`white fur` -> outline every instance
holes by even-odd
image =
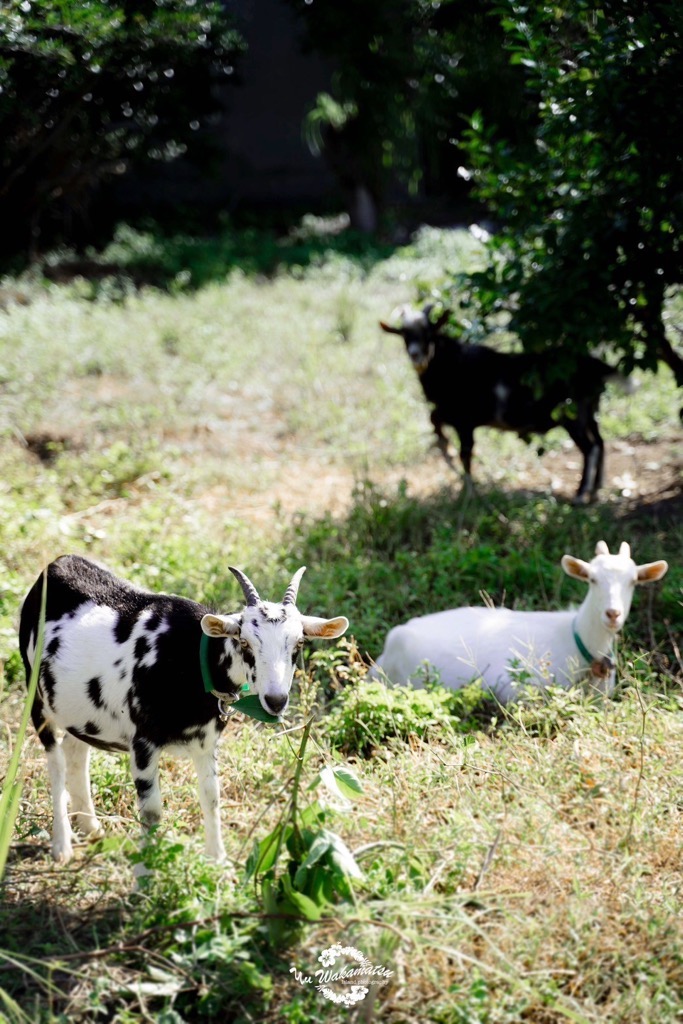
[[[570,576],[588,582],[588,592],[578,611],[522,611],[499,608],[464,607],[415,618],[391,630],[376,666],[394,683],[421,685],[425,673],[418,670],[427,662],[437,670],[443,685],[458,689],[479,678],[503,704],[515,698],[520,684],[555,685],[566,688],[581,682],[589,682],[609,695],[614,689],[615,670],[594,676],[593,665],[604,658],[611,658],[614,640],[627,618],[635,585],[661,579],[669,567],[662,561],[637,566],[630,556],[628,545],[623,544],[618,555],[610,555],[604,542],[598,542],[596,557],[588,563],[565,554],[561,565]],[[593,659],[591,663],[582,655],[574,638],[574,628]]]

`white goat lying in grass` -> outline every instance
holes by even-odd
[[[591,563],[566,554],[560,561],[567,575],[590,584],[587,595],[578,610],[546,611],[525,611],[483,607],[465,607],[414,618],[390,631],[376,666],[394,683],[422,685],[424,661],[436,668],[443,684],[456,690],[479,678],[502,704],[514,699],[520,685],[569,687],[585,681],[609,696],[615,686],[615,670],[612,656],[614,639],[624,625],[630,608],[635,585],[661,580],[669,566],[662,560],[637,566],[630,556],[629,544],[623,542],[618,555],[611,555],[604,541],[599,541]]]

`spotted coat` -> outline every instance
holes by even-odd
[[[158,766],[162,750],[191,756],[198,774],[200,802],[204,818],[207,854],[219,860],[225,855],[220,829],[216,745],[224,726],[216,697],[205,691],[198,652],[203,633],[213,638],[208,644],[208,668],[215,691],[235,698],[244,686],[257,693],[264,708],[275,716],[286,709],[297,655],[306,637],[331,638],[343,634],[349,623],[344,617],[328,620],[300,614],[295,603],[301,569],[282,603],[262,602],[246,577],[234,569],[249,599],[243,611],[221,616],[193,600],[141,590],[85,558],[68,554],[48,566],[45,635],[38,690],[32,708],[32,719],[47,753],[54,808],[53,857],[66,862],[73,854],[68,806],[71,801],[72,816],[85,834],[100,830],[90,792],[88,763],[90,747],[129,752],[141,820],[146,827],[158,823],[162,811]],[[25,598],[20,619],[20,648],[28,680],[35,654],[43,579],[41,575]]]

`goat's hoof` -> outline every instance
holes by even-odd
[[[73,848],[70,842],[66,843],[54,843],[52,846],[52,857],[57,864],[67,864],[73,857]]]
[[[75,826],[82,835],[87,836],[93,840],[99,839],[104,837],[104,830],[98,819],[94,816],[83,813],[78,813],[73,816],[75,820],[74,822]]]
[[[585,492],[576,495],[572,500],[572,504],[576,507],[582,506],[586,506],[594,502],[595,496]]]

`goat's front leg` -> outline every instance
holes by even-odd
[[[436,437],[436,445],[447,463],[451,469],[456,470],[455,462],[450,452],[449,440],[443,430],[444,424],[435,409],[431,414],[430,418]]]
[[[161,817],[162,807],[158,768],[161,749],[147,739],[141,737],[137,737],[133,740],[131,752],[131,766],[133,778],[137,794],[139,814],[143,827],[148,828],[158,824]]]
[[[456,431],[458,435],[460,447],[460,458],[464,472],[469,481],[471,481],[471,464],[474,445],[474,431],[471,427],[456,426]]]
[[[66,787],[71,799],[71,816],[76,826],[85,834],[102,834],[102,829],[97,818],[91,795],[89,773],[90,745],[67,733],[64,737],[62,744],[66,767]]]
[[[209,749],[197,749],[192,752],[192,756],[198,779],[200,804],[203,815],[205,832],[205,849],[207,857],[215,860],[220,863],[224,862],[226,858],[226,852],[222,841],[220,814],[220,793],[217,766],[216,749],[215,745]]]
[[[158,769],[161,749],[143,737],[135,736],[131,746],[131,768],[137,795],[139,815],[143,830],[142,840],[143,850],[149,837],[149,830],[161,822],[162,804]],[[138,878],[148,873],[148,868],[141,863],[136,865],[135,873]]]

